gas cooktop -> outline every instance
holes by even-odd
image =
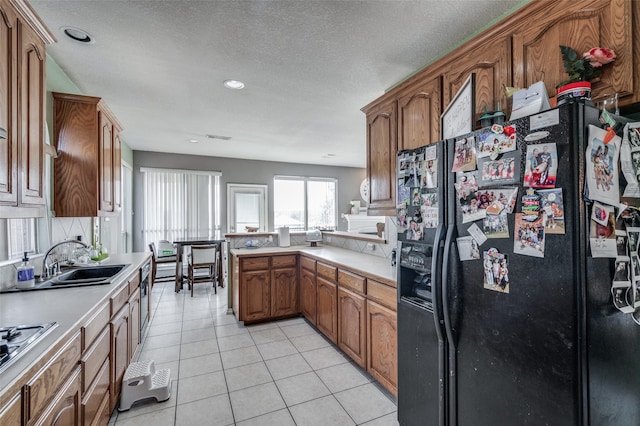
[[[6,368],[21,354],[32,344],[58,326],[56,322],[31,325],[20,325],[16,326],[0,327],[0,372]]]

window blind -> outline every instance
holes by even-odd
[[[144,178],[144,205],[143,236],[145,247],[151,242],[157,242],[161,240],[173,241],[180,239],[211,236],[219,229],[219,172],[213,172],[161,169],[141,168]]]

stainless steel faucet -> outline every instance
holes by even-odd
[[[79,240],[75,240],[65,240],[57,243],[50,247],[47,251],[43,259],[41,280],[43,278],[49,278],[52,274],[50,269],[52,266],[55,267],[60,268],[59,262],[57,259],[52,265],[48,265],[47,263],[49,256],[53,250],[60,246],[64,244],[68,244],[72,243],[80,245],[86,248],[90,248],[89,245]]]

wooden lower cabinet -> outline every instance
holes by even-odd
[[[364,297],[339,286],[338,291],[338,346],[354,360],[361,367],[366,368],[366,305]]]
[[[270,270],[264,270],[260,271],[254,271],[242,272],[240,283],[242,296],[241,298],[242,308],[242,314],[240,320],[249,322],[250,321],[264,320],[270,317],[271,297],[270,274]]]
[[[317,325],[316,314],[316,294],[317,290],[316,281],[316,276],[315,272],[301,267],[300,280],[300,309],[305,318],[314,325]]]
[[[39,418],[35,422],[31,423],[35,426],[72,426],[81,425],[81,417],[80,412],[81,404],[80,400],[81,390],[81,369],[78,365],[65,384]]]
[[[20,393],[17,393],[10,402],[0,409],[0,425],[5,426],[20,426],[22,422],[22,398]]]
[[[133,359],[139,347],[140,341],[140,309],[141,297],[139,288],[136,288],[136,291],[131,296],[129,300],[129,319],[129,360]]]
[[[317,277],[317,328],[328,338],[336,345],[338,333],[337,326],[337,321],[338,317],[337,312],[337,285],[321,277]]]
[[[99,371],[95,380],[89,388],[85,391],[82,403],[82,413],[83,425],[101,424],[100,420],[106,416],[108,422],[110,411],[109,412],[110,384],[110,363],[107,357]]]
[[[296,267],[273,269],[271,272],[271,316],[274,317],[293,315],[299,312],[298,303],[298,294],[297,271]]]
[[[274,256],[246,257],[240,258],[233,257],[234,271],[238,276],[234,278],[234,287],[233,291],[234,309],[238,320],[246,322],[254,322],[299,314],[299,297],[297,255],[278,255]]]
[[[124,375],[129,364],[129,325],[130,315],[129,304],[127,302],[121,309],[112,319],[110,323],[111,331],[111,351],[110,355],[111,369],[110,393],[111,395],[110,410],[113,410],[117,404],[121,386]]]
[[[396,312],[377,303],[367,300],[366,306],[367,314],[366,326],[367,328],[367,370],[374,378],[395,395],[397,395],[397,379],[398,375],[397,366],[397,316]]]

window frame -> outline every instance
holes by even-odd
[[[305,231],[309,230],[309,223],[308,182],[330,182],[334,183],[335,187],[334,212],[334,229],[337,230],[338,224],[338,179],[329,177],[300,176],[284,175],[274,175],[274,203],[273,201],[274,228],[276,225],[275,221],[276,215],[276,208],[275,189],[276,181],[281,180],[300,181],[304,182],[303,188],[304,196],[304,227]]]

